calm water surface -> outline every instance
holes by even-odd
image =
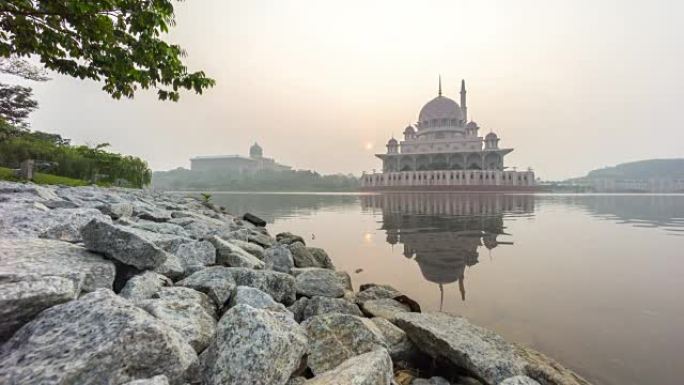
[[[351,272],[355,287],[366,282],[389,283],[419,301],[425,310],[440,310],[469,317],[476,323],[497,331],[513,341],[524,343],[552,356],[597,384],[684,384],[684,217],[684,195],[626,196],[622,195],[469,195],[439,193],[370,195],[298,194],[214,194],[213,200],[235,213],[252,212],[268,220],[270,232],[290,231],[304,236],[308,245],[326,248],[338,268]]]

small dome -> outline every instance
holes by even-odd
[[[249,151],[250,157],[255,158],[262,157],[263,155],[263,151],[262,147],[257,144],[256,142],[251,146]]]
[[[449,98],[440,95],[428,102],[421,110],[419,116],[419,122],[426,122],[434,120],[439,120],[446,119],[450,120],[454,119],[458,120],[462,120],[462,110],[456,102]]]
[[[497,140],[498,138],[498,137],[494,132],[490,132],[485,136],[485,140]]]
[[[415,132],[415,128],[414,130],[413,126],[410,125],[406,127],[404,131],[404,134],[414,134]]]
[[[467,123],[466,128],[471,129],[475,129],[479,128],[479,127],[475,121],[471,121]]]
[[[398,143],[396,139],[392,138],[388,141],[387,146],[394,146],[398,145]]]

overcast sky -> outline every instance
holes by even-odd
[[[296,168],[359,174],[381,166],[373,154],[386,151],[384,146],[391,135],[399,137],[405,126],[416,121],[420,107],[436,95],[438,73],[442,75],[445,95],[457,99],[461,77],[467,80],[469,113],[487,133],[491,129],[501,136],[501,146],[516,148],[507,158],[508,166],[533,167],[544,180],[584,175],[588,170],[631,160],[684,156],[684,34],[682,1],[573,0],[430,1],[368,0],[190,0],[176,4],[177,25],[168,38],[186,48],[190,70],[204,69],[218,84],[202,96],[184,94],[178,103],[156,101],[155,92],[139,93],[134,100],[116,101],[100,90],[101,84],[54,75],[52,81],[33,85],[41,108],[32,116],[33,129],[57,132],[80,143],[110,142],[115,150],[145,158],[156,171],[188,166],[193,155],[246,154],[254,140],[263,146],[265,155]]]

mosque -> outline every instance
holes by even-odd
[[[405,128],[403,132],[404,137],[402,142],[392,138],[387,142],[387,153],[375,154],[383,163],[382,172],[364,173],[361,180],[362,188],[366,190],[469,190],[473,191],[494,190],[502,191],[511,190],[533,190],[535,183],[534,172],[530,169],[525,171],[509,170],[504,164],[504,157],[511,152],[513,148],[500,148],[498,135],[491,131],[482,138],[480,128],[476,122],[468,120],[465,81],[461,81],[460,104],[442,94],[441,77],[437,96],[424,105],[419,114],[418,122]]]
[[[237,155],[203,156],[192,157],[191,160],[191,171],[230,173],[253,173],[261,171],[286,171],[291,170],[291,167],[277,163],[274,159],[263,156],[263,149],[258,143],[254,143],[250,148],[248,157]]]

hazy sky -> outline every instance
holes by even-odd
[[[154,92],[139,93],[134,100],[114,101],[96,83],[57,76],[50,82],[33,85],[41,106],[32,118],[32,128],[59,133],[80,143],[110,142],[115,150],[145,158],[156,171],[188,166],[190,156],[245,153],[255,140],[263,146],[265,155],[298,168],[358,174],[381,166],[373,154],[385,151],[385,143],[393,133],[398,138],[406,125],[415,122],[421,106],[436,95],[438,73],[442,75],[445,94],[457,100],[460,78],[467,79],[469,113],[487,133],[492,128],[502,139],[501,146],[516,148],[506,159],[509,166],[533,167],[542,178],[555,179],[581,175],[591,169],[630,160],[684,156],[684,27],[680,16],[684,13],[684,1],[571,0],[431,1],[368,0],[191,0],[176,4],[177,25],[168,38],[186,48],[190,69],[204,69],[218,84],[204,95],[183,94],[180,103],[158,102]]]

